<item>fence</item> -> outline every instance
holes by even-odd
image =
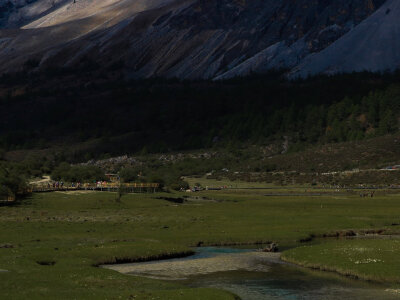
[[[123,190],[124,192],[131,193],[155,192],[160,189],[160,183],[120,183],[100,182],[98,183],[86,183],[74,185],[58,185],[56,186],[51,184],[31,185],[28,190],[28,192],[43,192],[66,191],[80,191],[85,190],[102,191],[115,192],[119,190]]]

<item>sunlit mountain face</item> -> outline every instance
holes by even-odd
[[[39,71],[50,67],[67,68],[88,64],[88,60],[103,69],[118,69],[128,78],[166,77],[220,79],[265,72],[272,69],[298,70],[313,54],[321,52],[354,30],[364,21],[372,16],[384,5],[389,5],[383,0],[228,0],[215,1],[203,0],[33,0],[0,0],[0,69],[1,73],[19,70]],[[388,0],[390,5],[398,6],[395,1]],[[325,72],[327,68],[320,68],[316,72]]]

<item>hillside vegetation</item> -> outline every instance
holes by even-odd
[[[397,164],[400,162],[400,134],[396,134],[356,141],[337,143],[311,147],[304,150],[270,157],[267,161],[271,164],[276,165],[278,170],[289,171],[293,170],[304,171],[329,172],[334,171],[342,171],[356,169],[378,169]]]
[[[105,153],[112,155],[141,152],[166,152],[176,150],[189,150],[216,147],[235,147],[241,144],[268,144],[288,136],[293,150],[309,147],[308,145],[359,140],[397,132],[399,128],[400,87],[398,83],[398,75],[357,74],[315,78],[305,81],[289,82],[281,78],[281,73],[272,73],[265,77],[216,82],[203,81],[191,82],[155,80],[125,82],[109,78],[112,74],[96,75],[95,66],[89,63],[86,69],[82,69],[78,79],[73,75],[79,70],[61,71],[53,70],[47,74],[33,76],[17,74],[3,77],[0,86],[0,131],[0,147],[6,150],[29,149],[39,149],[67,145],[69,160],[85,160],[98,157]],[[85,142],[85,147],[70,147]]]

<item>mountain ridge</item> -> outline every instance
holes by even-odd
[[[308,55],[323,50],[371,15],[383,4],[384,0],[368,0],[334,1],[330,0],[296,1],[284,0],[250,1],[222,0],[217,2],[206,0],[155,0],[151,1],[113,0],[102,2],[91,0],[63,1],[37,0],[19,9],[23,12],[37,12],[36,19],[22,18],[20,22],[9,23],[8,28],[13,30],[0,29],[0,72],[4,73],[21,69],[28,59],[37,61],[34,71],[41,70],[51,67],[62,67],[76,66],[86,62],[88,57],[105,69],[117,64],[122,65],[121,70],[126,78],[173,77],[184,79],[221,79],[248,75],[252,73],[262,73],[270,69],[290,69],[296,66]],[[48,7],[53,2],[55,7]]]

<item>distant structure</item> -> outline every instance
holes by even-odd
[[[105,174],[106,177],[108,178],[109,182],[119,182],[120,180],[120,176],[119,178],[118,174],[114,174],[110,173],[109,174]]]

